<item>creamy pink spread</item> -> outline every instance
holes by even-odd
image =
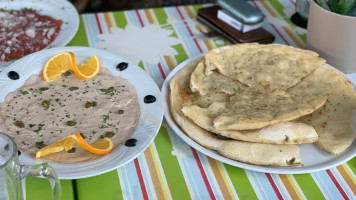
[[[72,71],[70,76],[63,76],[51,82],[44,82],[42,76],[37,75],[33,75],[28,79],[24,85],[6,96],[5,102],[0,104],[0,115],[3,120],[0,124],[0,130],[8,134],[14,139],[17,144],[19,149],[33,155],[42,147],[53,143],[74,133],[81,133],[86,141],[90,144],[99,140],[103,137],[108,136],[114,141],[116,148],[124,143],[132,135],[137,124],[140,114],[140,110],[135,87],[125,79],[119,76],[117,77],[113,76],[109,70],[102,68],[101,72],[93,78],[88,80],[79,79]],[[87,152],[82,149],[77,147],[73,153],[64,152],[52,154],[42,158],[57,162],[70,163],[81,162],[98,158],[100,156]]]

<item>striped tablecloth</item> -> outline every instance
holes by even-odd
[[[242,169],[225,164],[208,157],[192,148],[179,138],[164,121],[154,142],[143,154],[133,161],[118,169],[95,177],[73,180],[62,181],[63,193],[63,199],[81,199],[85,200],[108,199],[255,199],[356,199],[356,158],[334,168],[316,173],[295,175],[284,175],[261,173]],[[220,37],[208,38],[198,31],[198,27],[205,28],[196,21],[195,17],[199,8],[210,5],[186,6],[126,11],[104,13],[86,14],[80,16],[80,27],[75,37],[68,45],[73,46],[88,46],[106,49],[119,54],[132,60],[149,73],[160,87],[165,78],[176,65],[189,58],[207,51],[211,49],[229,44],[226,40]],[[306,30],[295,26],[289,18],[295,11],[295,0],[285,0],[253,1],[249,2],[262,11],[265,16],[265,28],[276,36],[275,42],[305,48]],[[27,199],[48,199],[50,192],[46,185],[46,180],[32,178],[27,181]]]

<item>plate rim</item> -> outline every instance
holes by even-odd
[[[146,104],[139,100],[140,107],[150,110],[152,108],[146,108],[149,106],[154,106],[158,108],[156,115],[159,117],[153,122],[146,122],[150,120],[144,120],[143,112],[140,108],[140,118],[133,134],[135,134],[141,121],[153,126],[153,129],[146,132],[151,132],[151,136],[144,138],[148,140],[142,142],[142,144],[138,150],[134,154],[134,155],[126,159],[120,159],[125,161],[119,165],[115,164],[100,170],[95,169],[94,172],[90,172],[86,171],[79,174],[73,174],[73,172],[67,171],[70,167],[90,164],[96,161],[104,160],[109,158],[102,157],[89,162],[71,164],[55,163],[49,161],[30,159],[26,157],[25,161],[31,160],[31,163],[25,162],[21,156],[19,158],[21,164],[31,165],[46,162],[55,168],[57,175],[61,180],[70,179],[77,179],[90,177],[102,174],[113,170],[123,166],[140,156],[152,143],[156,137],[162,125],[164,113],[162,104],[164,103],[158,86],[149,74],[137,65],[129,60],[118,55],[105,50],[89,47],[71,46],[69,47],[60,47],[43,50],[29,55],[22,58],[13,63],[1,72],[0,73],[0,84],[2,76],[7,76],[8,72],[12,71],[14,67],[21,68],[17,66],[25,62],[36,60],[36,57],[40,57],[44,55],[48,56],[61,51],[82,51],[89,51],[100,52],[108,56],[114,57],[121,62],[128,62],[135,72],[139,72],[140,76],[151,81],[150,86],[152,93],[156,98],[155,104]],[[38,73],[38,67],[32,70],[32,73],[22,78],[21,81],[25,81],[32,75]],[[129,80],[125,78],[127,80],[137,89],[136,85],[140,83],[134,84]],[[15,87],[16,89],[24,85],[20,83],[20,85]],[[119,151],[123,145],[113,151]],[[145,83],[139,88],[147,87]],[[141,95],[139,93],[138,96],[149,95],[145,93]],[[7,84],[11,84],[13,80],[7,82]],[[103,67],[112,71],[111,69],[104,66]],[[145,111],[149,114],[153,112]],[[45,59],[43,57],[37,60]],[[120,74],[125,72],[116,72]],[[145,107],[141,107],[141,106],[148,105]],[[1,99],[0,102],[4,102]],[[114,77],[116,76],[113,72]],[[5,96],[9,93],[6,93]]]
[[[213,158],[219,161],[230,165],[248,170],[265,173],[282,174],[300,174],[316,172],[326,170],[337,166],[346,162],[350,160],[356,156],[356,145],[352,145],[356,143],[356,137],[350,146],[346,151],[351,151],[348,155],[340,154],[336,157],[336,161],[324,161],[332,163],[328,165],[317,163],[316,166],[312,167],[296,166],[299,168],[292,169],[289,167],[279,167],[255,165],[245,163],[227,158],[220,155],[215,151],[207,149],[196,142],[184,133],[184,131],[177,125],[170,112],[169,99],[170,88],[169,85],[170,80],[174,77],[174,75],[187,65],[187,64],[196,60],[204,56],[204,53],[191,57],[177,65],[169,74],[162,85],[161,90],[164,106],[164,115],[165,119],[169,125],[176,135],[186,143],[197,150],[201,153],[205,155]],[[342,72],[336,68],[326,63],[324,64],[332,68],[340,73],[348,80],[355,85],[356,83],[352,81]],[[354,86],[354,90],[356,89]],[[355,129],[354,132],[355,135]]]

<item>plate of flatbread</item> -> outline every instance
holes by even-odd
[[[268,173],[291,174],[308,173],[328,169],[348,161],[356,155],[356,142],[355,138],[356,118],[356,95],[353,85],[344,74],[328,64],[317,53],[284,45],[276,44],[263,45],[255,43],[241,44],[218,48],[184,61],[173,70],[166,79],[161,90],[164,99],[165,117],[168,123],[178,136],[191,146],[207,156],[228,164],[246,169]]]

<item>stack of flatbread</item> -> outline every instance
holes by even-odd
[[[332,154],[339,154],[349,147],[355,138],[351,124],[356,104],[356,95],[351,83],[335,70],[324,65],[325,61],[314,52],[276,44],[269,45],[251,44],[241,44],[215,49],[206,53],[203,57],[188,64],[174,76],[170,83],[170,99],[171,113],[176,122],[187,135],[201,145],[209,149],[215,150],[225,157],[250,164],[274,166],[288,166],[301,164],[298,144],[307,143],[314,143],[320,148]]]

